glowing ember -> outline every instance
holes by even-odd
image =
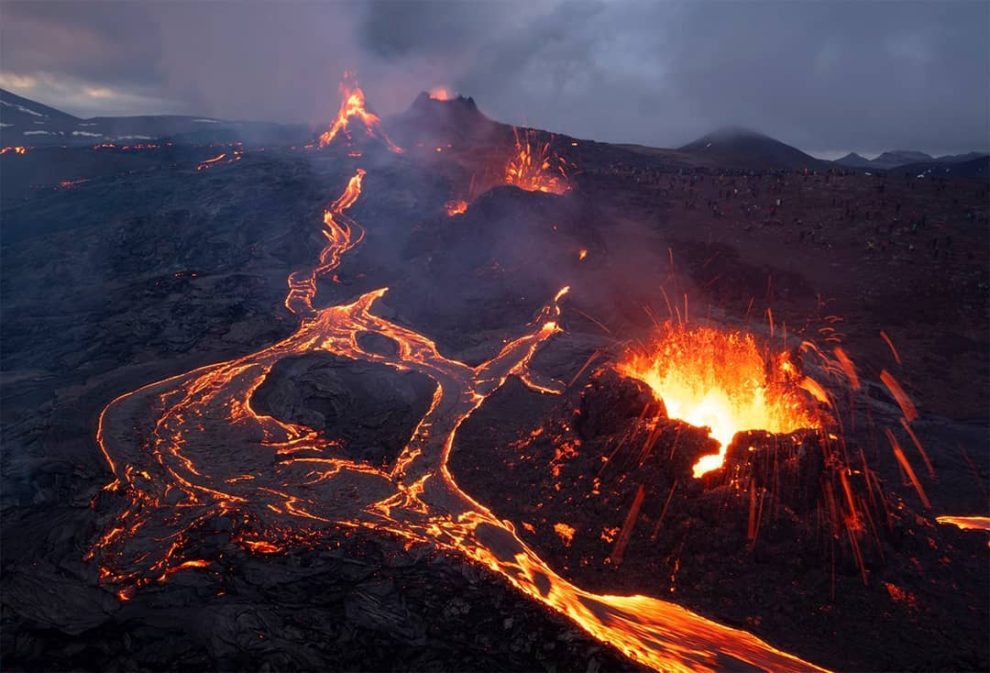
[[[441,101],[447,101],[452,99],[453,95],[444,87],[434,87],[429,92],[429,97],[434,100]]]
[[[749,430],[762,430],[775,433],[787,433],[802,429],[821,427],[821,418],[803,389],[809,387],[785,352],[764,358],[751,335],[739,332],[725,332],[709,327],[687,328],[666,323],[658,337],[645,349],[631,350],[616,367],[620,374],[640,380],[649,385],[656,397],[664,402],[669,417],[679,419],[696,426],[710,428],[710,435],[721,444],[720,453],[702,457],[694,467],[694,476],[698,477],[722,466],[727,448],[737,432]]]
[[[456,200],[452,201],[445,202],[445,209],[448,216],[453,216],[465,213],[468,208],[468,203],[463,200]]]
[[[389,150],[395,153],[401,153],[402,149],[393,143],[381,127],[381,121],[379,117],[366,109],[365,96],[363,91],[358,85],[353,73],[345,72],[340,85],[342,100],[340,108],[336,117],[330,126],[319,136],[319,148],[327,147],[341,132],[350,142],[351,138],[350,123],[355,118],[361,122],[368,136],[377,138],[386,144]]]
[[[23,155],[27,153],[27,148],[23,146],[8,146],[0,148],[0,155],[11,153],[19,155]]]
[[[576,529],[573,527],[565,523],[556,523],[553,528],[555,532],[560,538],[564,545],[567,547],[571,546]]]
[[[505,184],[513,185],[528,191],[538,191],[556,194],[562,194],[570,189],[565,171],[566,163],[563,158],[553,154],[549,142],[536,142],[531,131],[520,135],[519,130],[514,130],[515,141],[514,152],[506,166],[504,178]]]

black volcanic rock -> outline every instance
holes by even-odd
[[[621,376],[610,367],[591,379],[584,390],[575,422],[575,429],[584,440],[616,433],[632,419],[642,415],[650,417],[667,414],[662,401],[657,401],[646,385],[639,381]]]
[[[386,365],[366,362],[355,362],[325,354],[314,354],[281,360],[253,396],[255,408],[280,420],[301,424],[321,431],[327,440],[340,440],[342,456],[380,466],[390,463],[397,457],[412,434],[413,429],[428,409],[435,385],[424,375],[412,372],[399,373]]]
[[[741,168],[762,169],[795,169],[824,167],[826,163],[780,141],[760,133],[746,129],[734,127],[728,127],[708,134],[680,148],[680,151],[707,158],[721,165]]]

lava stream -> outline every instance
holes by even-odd
[[[488,361],[475,367],[441,356],[433,340],[371,312],[388,288],[367,292],[348,304],[315,309],[316,279],[330,275],[344,253],[362,240],[363,230],[344,213],[359,197],[364,171],[358,169],[342,196],[325,211],[323,232],[328,241],[315,267],[291,274],[286,306],[302,318],[296,333],[260,351],[155,382],[114,399],[100,414],[96,439],[116,479],[108,488],[126,496],[127,505],[94,545],[90,555],[99,559],[101,582],[118,588],[118,597],[127,601],[141,585],[165,581],[178,571],[213,568],[219,561],[185,557],[202,525],[224,516],[236,525],[233,539],[253,553],[272,553],[292,544],[314,544],[343,527],[364,527],[462,554],[499,574],[524,593],[572,619],[578,626],[648,667],[668,671],[708,671],[741,663],[771,671],[821,670],[744,632],[715,623],[672,603],[649,597],[596,595],[574,586],[558,575],[502,521],[460,489],[446,466],[458,427],[512,375],[543,393],[559,392],[559,387],[533,384],[527,366],[540,345],[560,331],[558,320],[565,287],[541,309],[535,320]],[[319,352],[384,364],[398,370],[425,374],[436,384],[433,401],[390,471],[338,456],[335,441],[306,426],[277,420],[252,408],[252,397],[276,364],[284,358]],[[391,339],[398,347],[390,355],[364,350],[358,336],[371,332]]]

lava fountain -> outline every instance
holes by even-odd
[[[723,331],[710,327],[688,327],[666,323],[656,337],[646,346],[630,349],[616,366],[619,373],[646,383],[657,398],[663,401],[669,416],[699,427],[709,427],[711,436],[721,444],[719,453],[703,456],[692,468],[695,478],[722,466],[727,449],[736,433],[749,430],[762,430],[774,433],[788,433],[802,429],[813,429],[822,427],[822,413],[815,408],[809,390],[817,397],[824,397],[820,387],[813,380],[803,377],[787,352],[762,354],[752,334],[734,331]]]
[[[515,186],[527,191],[538,191],[561,195],[570,189],[566,173],[566,162],[562,157],[553,154],[550,141],[540,142],[535,139],[534,134],[530,131],[521,134],[518,129],[514,129],[514,151],[505,167],[503,183]]]
[[[319,147],[324,148],[331,144],[338,135],[343,134],[350,142],[352,139],[350,125],[352,120],[357,119],[363,126],[368,136],[380,139],[393,153],[403,153],[402,149],[393,143],[381,126],[381,120],[379,116],[367,110],[364,93],[353,74],[346,71],[339,86],[342,100],[340,108],[336,117],[329,127],[319,136]]]

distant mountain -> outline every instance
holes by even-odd
[[[172,115],[79,118],[0,88],[0,146],[94,145],[102,143],[135,144],[166,141],[191,144],[202,144],[242,142],[248,144],[286,144],[307,142],[310,131],[304,127],[263,122],[229,121],[216,118]]]
[[[918,172],[925,172],[929,166],[939,166],[951,164],[967,164],[975,160],[985,159],[989,154],[982,152],[973,152],[962,154],[941,156],[937,158],[923,152],[908,150],[896,150],[886,152],[871,160],[856,153],[850,153],[834,161],[835,164],[849,168],[870,169],[885,171],[895,170],[899,172],[903,169],[908,172],[918,169]],[[942,171],[943,174],[961,174],[961,171]],[[979,161],[971,166],[979,166]]]
[[[3,124],[3,128],[11,128],[19,126],[28,131],[40,128],[50,123],[55,124],[74,124],[83,120],[56,109],[16,95],[0,88],[0,118]]]
[[[834,163],[844,166],[854,168],[867,168],[872,167],[872,161],[854,152],[850,152],[850,153],[834,161]]]
[[[794,169],[827,167],[828,163],[815,158],[787,144],[763,134],[746,129],[731,127],[714,131],[678,149],[681,151],[705,159],[717,165],[741,168],[768,169]]]
[[[934,157],[923,152],[907,150],[886,151],[871,161],[872,166],[878,168],[892,168],[909,164],[933,161]]]
[[[937,157],[935,160],[941,163],[957,163],[968,162],[974,159],[978,159],[985,158],[989,156],[987,152],[969,152],[969,153],[950,155],[945,155]]]
[[[950,177],[963,178],[985,178],[990,176],[990,155],[975,153],[977,157],[966,160],[947,161],[941,160],[934,160],[898,166],[891,170],[898,174],[902,173],[920,178]]]

